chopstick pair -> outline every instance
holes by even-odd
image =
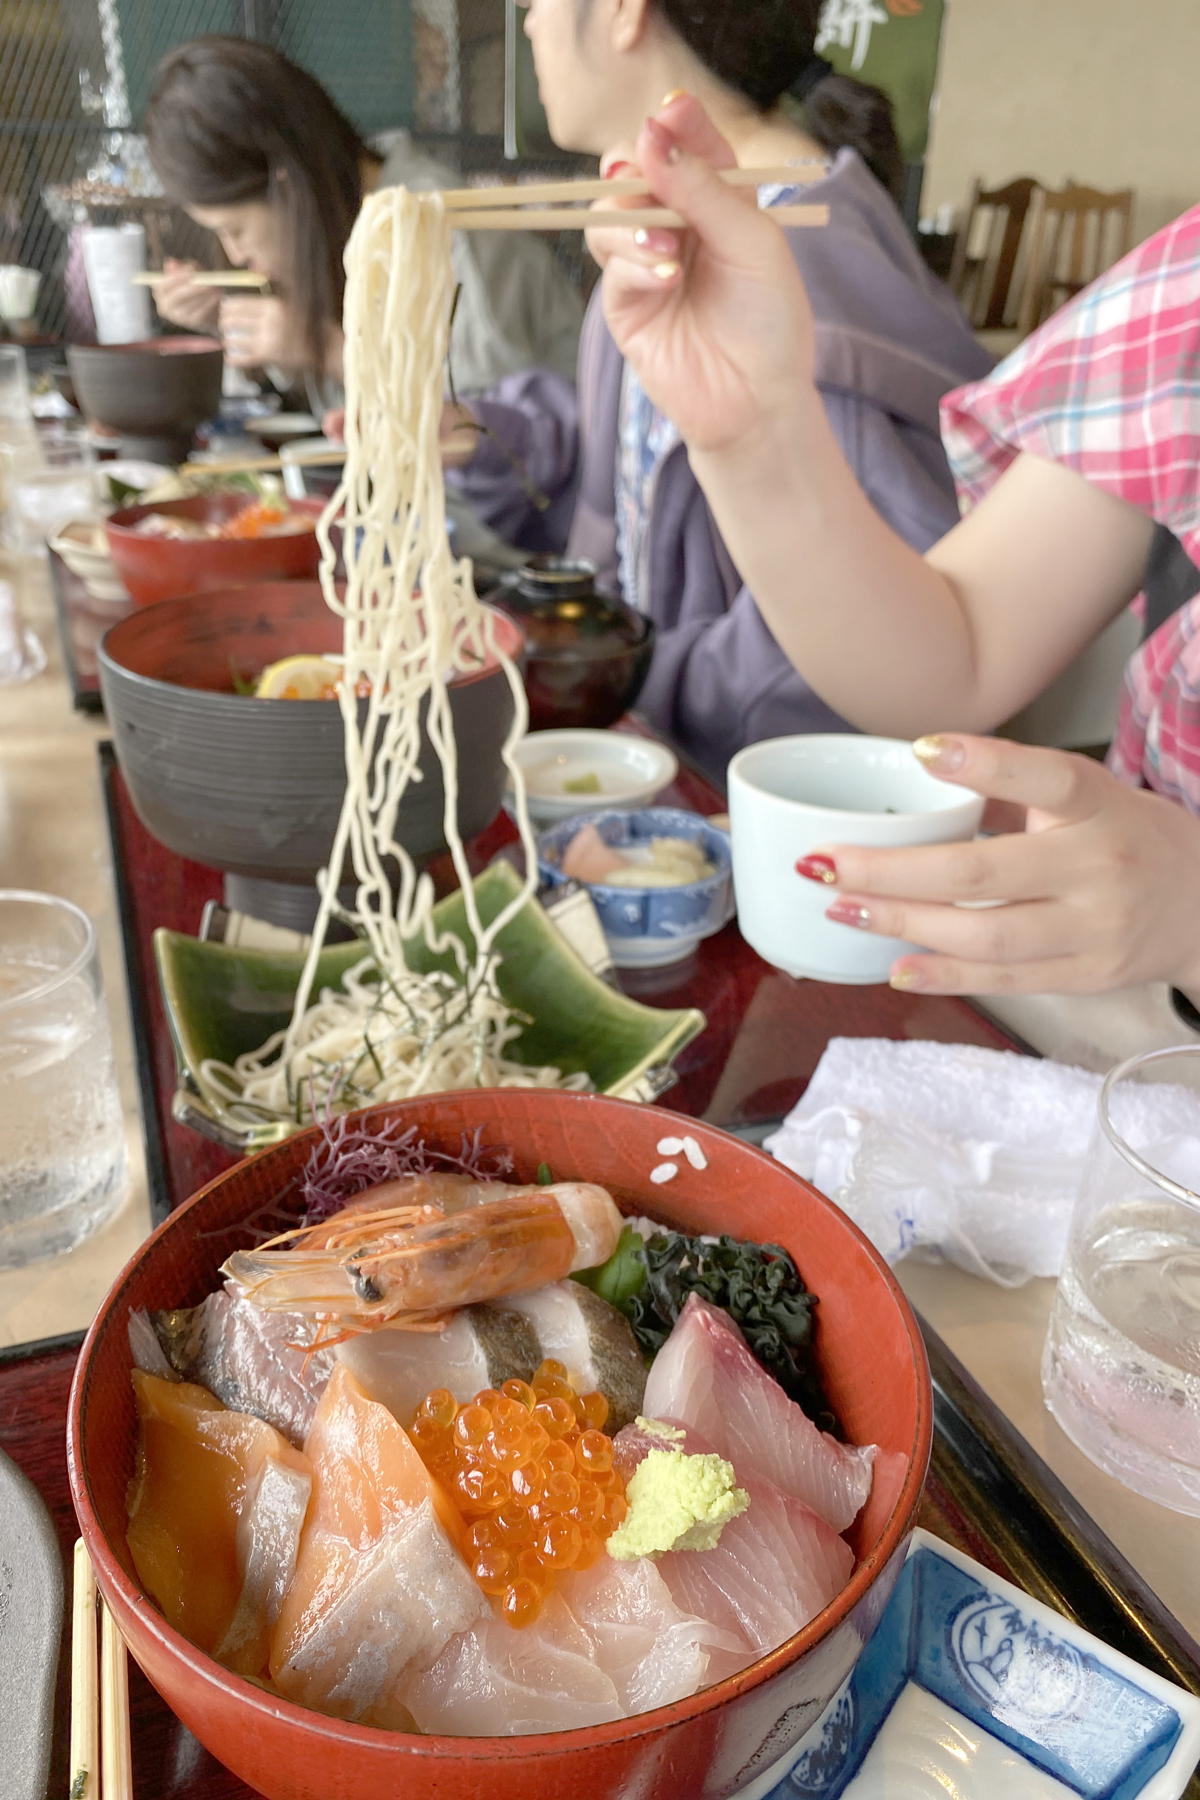
[[[671,209],[656,207],[637,209],[583,207],[582,203],[608,199],[649,197],[652,191],[648,182],[639,177],[534,183],[489,188],[442,190],[442,199],[454,228],[468,230],[534,230],[611,228],[683,227],[686,221]],[[799,185],[825,171],[825,165],[814,161],[757,168],[736,168],[718,171],[724,185],[740,188],[782,184]],[[798,204],[770,208],[772,217],[781,225],[820,226],[828,223],[828,206]]]
[[[216,288],[243,288],[261,290],[270,286],[269,277],[259,272],[245,269],[215,270],[190,270],[193,285]],[[155,287],[170,277],[163,270],[136,271],[131,277],[132,285]]]
[[[119,1631],[98,1590],[86,1546],[81,1538],[75,1544],[73,1572],[71,1727],[69,1800],[133,1800],[127,1652]],[[97,1649],[97,1622],[100,1641]]]

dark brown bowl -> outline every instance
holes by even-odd
[[[142,447],[158,443],[164,457],[173,454],[178,461],[186,454],[197,425],[219,413],[224,353],[218,340],[205,337],[166,336],[123,345],[70,345],[65,352],[78,404],[88,419],[115,430]]]
[[[696,1120],[675,1120],[703,1146],[705,1171],[683,1164],[669,1189],[650,1188],[658,1141],[675,1115],[595,1095],[509,1089],[438,1095],[373,1110],[369,1117],[412,1125],[431,1147],[457,1150],[465,1133],[512,1150],[517,1179],[531,1180],[544,1162],[558,1178],[602,1181],[626,1213],[652,1212],[685,1232],[723,1231],[784,1244],[819,1297],[817,1352],[823,1380],[851,1442],[879,1444],[872,1494],[848,1536],[857,1561],[844,1591],[803,1630],[742,1673],[672,1705],[608,1724],[538,1736],[476,1737],[415,1736],[351,1724],[307,1710],[227,1671],[176,1633],[139,1585],[126,1542],[126,1490],[134,1471],[136,1427],[127,1326],[131,1309],[193,1305],[218,1284],[222,1259],[252,1240],[248,1223],[292,1184],[315,1139],[310,1130],[250,1158],[200,1192],[141,1246],[102,1304],[79,1356],[71,1397],[67,1447],[73,1499],[100,1588],[135,1659],[187,1728],[256,1792],[275,1800],[625,1800],[719,1800],[747,1790],[767,1792],[766,1774],[793,1750],[849,1672],[880,1619],[916,1519],[931,1446],[933,1394],[918,1322],[881,1257],[838,1207],[766,1154]]]
[[[108,631],[98,651],[101,689],[119,763],[139,817],[156,838],[177,854],[248,879],[309,885],[328,862],[345,788],[342,717],[337,701],[261,700],[237,694],[234,679],[252,680],[269,664],[291,654],[336,652],[341,646],[341,624],[325,605],[319,582],[270,582],[169,600],[137,610]],[[485,828],[500,810],[504,781],[501,750],[515,715],[511,691],[501,665],[493,662],[451,684],[451,703],[460,761],[459,829],[464,839]],[[442,769],[424,734],[420,759],[423,779],[410,787],[397,826],[398,839],[413,858],[423,859],[444,849]],[[521,654],[521,635],[512,622],[497,616],[497,643],[514,659]]]
[[[588,562],[539,556],[491,595],[495,604],[519,623],[526,640],[525,684],[532,730],[573,727],[602,729],[616,722],[634,703],[646,679],[653,656],[655,629],[650,619],[594,587],[595,566]]]

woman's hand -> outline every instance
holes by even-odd
[[[1124,785],[1093,760],[1065,752],[955,734],[918,740],[917,753],[932,773],[1026,810],[1024,830],[973,842],[887,850],[831,845],[823,855],[834,869],[812,873],[840,890],[826,915],[843,924],[928,946],[930,953],[904,956],[892,966],[891,985],[910,991],[946,993],[1095,993],[1148,980],[1167,980],[1194,995],[1200,988],[1200,819],[1160,796]]]
[[[671,99],[643,126],[634,155],[658,202],[680,212],[691,229],[682,232],[602,230],[588,233],[589,247],[604,267],[603,300],[609,329],[653,402],[675,422],[693,451],[721,451],[750,436],[767,432],[812,391],[813,325],[807,298],[783,231],[755,205],[754,190],[726,188],[713,169],[734,165],[734,154],[695,99],[685,94]]]
[[[196,283],[192,278],[197,265],[166,258],[163,276],[152,289],[156,310],[164,320],[194,331],[211,332],[217,329],[221,302],[219,291]]]
[[[289,369],[303,367],[305,360],[303,346],[299,340],[292,314],[285,302],[276,297],[254,296],[226,297],[220,301],[219,322],[226,358],[234,366],[240,368],[260,368],[270,365],[279,365]]]

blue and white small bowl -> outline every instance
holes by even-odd
[[[729,834],[711,825],[700,815],[676,809],[651,807],[633,811],[603,811],[578,814],[543,833],[537,842],[542,882],[555,887],[565,882],[561,861],[572,838],[587,823],[595,826],[604,842],[618,850],[663,837],[684,838],[699,845],[716,872],[701,881],[670,887],[634,887],[587,883],[616,967],[661,967],[680,961],[692,953],[700,941],[722,929],[735,915]]]

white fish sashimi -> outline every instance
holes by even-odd
[[[681,1607],[654,1561],[647,1558],[619,1563],[603,1555],[591,1569],[566,1576],[559,1586],[562,1596],[594,1643],[598,1664],[613,1680],[624,1714],[632,1715],[687,1698],[711,1682],[710,1664],[715,1654],[720,1656],[723,1674],[730,1659],[738,1669],[752,1659],[741,1636],[717,1628],[706,1615],[698,1616]]]
[[[395,1707],[400,1678],[410,1665],[428,1663],[441,1654],[449,1639],[490,1609],[467,1568],[436,1519],[427,1500],[390,1527],[373,1547],[358,1552],[352,1575],[332,1605],[294,1638],[286,1661],[274,1672],[277,1685],[293,1700],[341,1718],[403,1729],[408,1721]]]
[[[870,1494],[875,1448],[843,1445],[818,1429],[756,1360],[739,1330],[727,1314],[692,1293],[651,1368],[642,1405],[645,1416],[674,1420],[698,1432],[735,1467],[740,1481],[753,1471],[802,1501],[837,1533],[849,1527]]]
[[[481,1315],[490,1314],[493,1319],[520,1316],[534,1334],[542,1358],[551,1357],[562,1362],[578,1392],[598,1390],[606,1395],[611,1409],[604,1429],[611,1432],[630,1422],[641,1411],[646,1379],[646,1365],[629,1322],[619,1311],[578,1281],[565,1280],[519,1295],[506,1296],[503,1301],[478,1309]]]
[[[487,1618],[453,1638],[433,1664],[405,1680],[398,1694],[422,1732],[449,1735],[517,1735],[574,1729],[619,1719],[624,1713],[615,1683],[597,1663],[595,1645],[557,1592],[549,1595],[537,1621],[519,1631],[489,1612]]]
[[[678,1607],[705,1620],[743,1648],[740,1660],[715,1655],[710,1680],[721,1679],[783,1643],[817,1616],[841,1591],[853,1570],[854,1556],[849,1546],[806,1505],[756,1473],[735,1468],[735,1477],[750,1497],[750,1508],[723,1526],[717,1545],[709,1551],[667,1553],[654,1562]],[[615,1441],[615,1463],[626,1482],[649,1449],[664,1447],[666,1441],[633,1425],[620,1433]],[[676,1434],[669,1445],[688,1454],[711,1454],[713,1444],[675,1420],[657,1421]]]
[[[237,1555],[243,1583],[237,1609],[215,1654],[218,1660],[235,1662],[240,1652],[276,1624],[285,1592],[295,1572],[300,1536],[312,1489],[312,1476],[288,1467],[272,1456],[267,1456],[255,1482],[244,1495],[237,1528]]]
[[[336,1350],[337,1359],[344,1362],[371,1398],[385,1406],[404,1427],[410,1426],[418,1406],[432,1389],[446,1388],[460,1401],[468,1401],[489,1385],[488,1360],[471,1322],[471,1309],[461,1309],[441,1332],[415,1332],[397,1328],[383,1328],[351,1337]]]

